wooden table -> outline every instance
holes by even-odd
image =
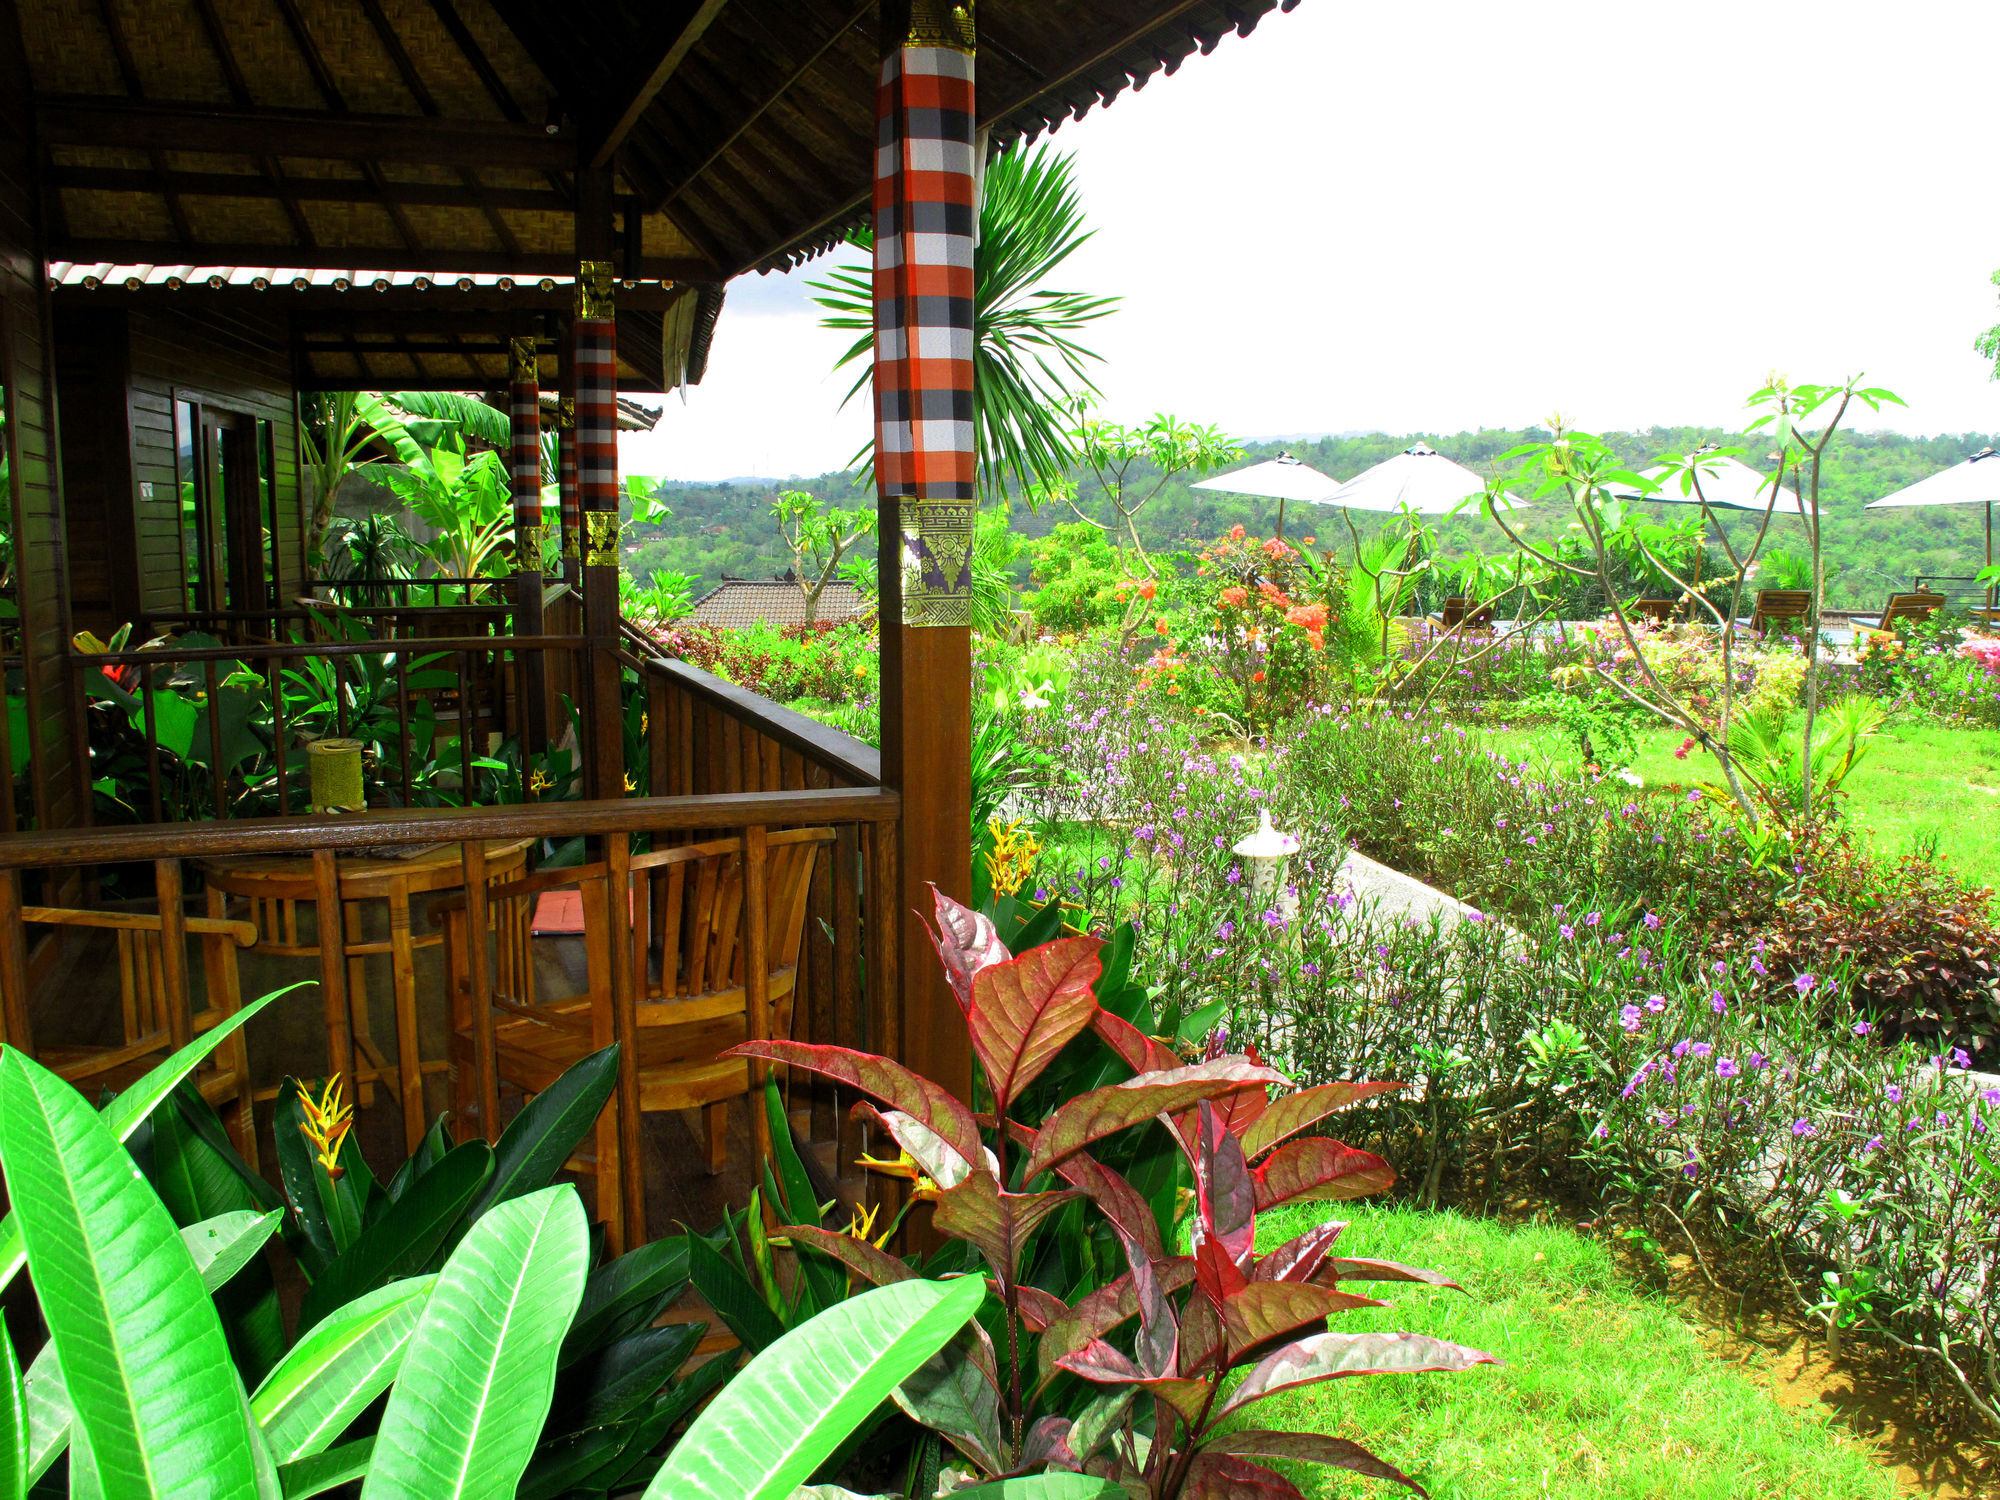
[[[444,942],[442,932],[413,933],[410,898],[456,889],[465,883],[461,845],[448,842],[403,858],[343,854],[336,861],[348,995],[345,1005],[331,992],[325,997],[330,1071],[350,1070],[359,1103],[371,1104],[376,1080],[391,1080],[401,1100],[407,1149],[414,1154],[426,1132],[423,1080],[425,1071],[442,1071],[448,1064],[441,1059],[427,1069],[420,1056],[416,1002],[415,952]],[[319,943],[300,941],[296,909],[300,902],[319,904],[318,878],[313,858],[254,856],[205,861],[210,915],[226,916],[230,898],[248,901],[262,952],[279,957],[319,958]],[[396,1064],[389,1063],[372,1037],[368,1016],[364,960],[385,952],[391,959],[398,1054]],[[531,839],[486,842],[486,867],[489,881],[511,879],[524,868]],[[388,913],[388,939],[363,941],[361,902],[385,901]]]

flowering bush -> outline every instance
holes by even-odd
[[[1278,538],[1257,539],[1239,525],[1197,553],[1197,575],[1212,581],[1211,615],[1204,624],[1217,651],[1221,671],[1236,687],[1241,705],[1239,719],[1246,728],[1267,724],[1316,700],[1328,682],[1325,633],[1330,619],[1326,581],[1309,556]]]
[[[1896,712],[1916,715],[1946,724],[2000,727],[2000,639],[1958,623],[1965,617],[1941,615],[1926,621],[1901,622],[1891,631],[1858,631],[1855,650],[1857,686]]]
[[[714,626],[682,625],[654,635],[664,655],[684,660],[779,703],[808,698],[837,704],[877,694],[879,656],[873,623],[852,620],[775,628],[763,624],[744,630],[724,630]]]

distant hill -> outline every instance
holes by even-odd
[[[1982,512],[1978,506],[1862,512],[1866,502],[1951,465],[1990,444],[2000,446],[2000,435],[1976,433],[1915,437],[1894,433],[1843,432],[1829,450],[1822,481],[1826,556],[1837,571],[1828,585],[1831,605],[1863,608],[1878,605],[1892,588],[1908,588],[1913,573],[1970,575],[1983,564]],[[851,472],[801,480],[752,479],[662,485],[660,493],[675,514],[666,523],[637,529],[630,565],[642,578],[657,569],[687,572],[709,587],[727,577],[771,577],[790,566],[769,513],[779,488],[802,489],[850,505],[872,504],[872,492],[859,489]],[[1531,429],[1483,429],[1461,433],[1290,435],[1245,442],[1245,464],[1285,451],[1344,480],[1419,440],[1483,474],[1492,474],[1502,453],[1547,434]],[[1277,504],[1193,489],[1177,478],[1141,514],[1140,532],[1148,547],[1173,547],[1215,536],[1238,524],[1268,535],[1277,521]],[[1709,441],[1732,443],[1732,435],[1715,428],[1655,427],[1643,431],[1602,434],[1635,469]],[[1496,528],[1479,519],[1448,519],[1439,528],[1446,557],[1506,546]],[[1294,506],[1287,509],[1286,534],[1294,536],[1344,529],[1338,513]],[[1018,533],[1034,539],[1072,516],[1066,507],[1030,512],[1016,502],[1009,520]],[[1107,520],[1109,508],[1093,476],[1079,475],[1078,505],[1089,515]],[[1799,524],[1780,520],[1769,546],[1800,550]],[[1528,529],[1542,535],[1567,522],[1552,506],[1535,512]],[[1768,437],[1741,438],[1747,461],[1759,467]]]

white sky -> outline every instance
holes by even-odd
[[[1837,380],[1856,369],[1902,395],[1910,409],[1857,424],[1926,433],[2000,428],[2000,389],[1970,345],[2000,314],[1989,275],[2000,263],[2000,194],[1993,185],[1993,58],[2000,53],[2000,6],[1967,0],[1781,5],[1769,0],[1688,0],[1643,6],[1592,0],[1405,0],[1392,6],[1310,0],[1062,130],[1096,237],[1059,272],[1058,287],[1124,296],[1123,308],[1090,331],[1107,416],[1129,421],[1163,409],[1240,434],[1522,426],[1557,410],[1586,429],[1731,420],[1772,368],[1799,380]],[[866,399],[836,412],[848,380],[827,373],[845,339],[819,330],[803,284],[833,262],[824,260],[788,277],[747,277],[732,285],[704,383],[670,405],[655,434],[623,440],[627,471],[687,479],[817,473],[844,465],[865,435]]]

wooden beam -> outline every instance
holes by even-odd
[[[569,215],[574,207],[571,195],[550,190],[491,187],[478,183],[456,186],[446,184],[386,182],[380,190],[362,179],[287,179],[281,183],[245,173],[150,172],[134,169],[55,165],[47,175],[52,186],[99,191],[165,193],[198,196],[369,203],[391,201],[410,206],[516,209]],[[619,198],[621,211],[641,205],[635,194]]]
[[[786,96],[820,61],[844,35],[875,9],[878,0],[864,0],[839,22],[823,42],[802,62],[785,76],[782,81],[739,117],[734,128],[696,167],[686,173],[649,207],[649,211],[661,212],[718,159],[771,108]]]
[[[668,45],[664,53],[634,92],[589,158],[587,165],[592,170],[600,170],[608,165],[620,144],[722,10],[728,0],[701,0],[694,12]]]
[[[199,243],[187,247],[172,241],[67,237],[51,241],[48,259],[85,263],[222,266],[268,266],[302,270],[316,269],[427,273],[446,283],[454,275],[492,274],[529,278],[575,275],[575,257],[561,252],[531,251],[516,255],[487,251],[464,251],[441,247],[419,251],[387,246],[309,246],[263,243]],[[728,279],[713,262],[677,257],[655,257],[644,260],[635,279],[710,282]]]
[[[440,119],[124,100],[107,96],[41,96],[35,105],[42,139],[49,144],[109,146],[245,155],[417,162],[436,165],[505,168],[561,168],[574,160],[575,142],[559,130],[501,122]]]

